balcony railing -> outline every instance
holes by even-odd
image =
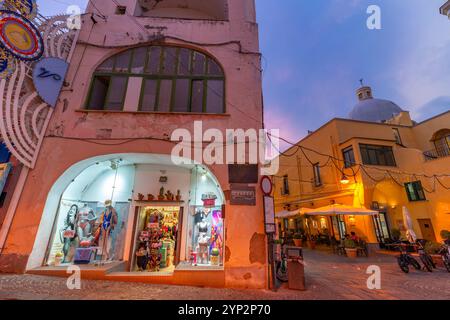
[[[430,161],[450,156],[450,148],[438,148],[428,151],[424,152],[425,159],[426,161]]]

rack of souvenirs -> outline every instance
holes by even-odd
[[[144,230],[140,231],[139,236],[139,242],[136,254],[136,263],[139,271],[157,272],[163,269],[173,266],[174,262],[174,256],[176,239],[177,235],[178,217],[179,212],[166,209],[146,209],[145,216],[145,225]]]

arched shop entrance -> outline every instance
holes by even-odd
[[[64,267],[74,264],[86,264],[94,266],[119,265],[123,271],[153,274],[171,274],[178,268],[222,269],[224,261],[224,223],[223,216],[224,195],[216,177],[205,167],[197,164],[173,165],[170,155],[140,154],[116,154],[92,158],[73,165],[56,182],[48,195],[35,243],[27,266],[28,270],[40,267]]]

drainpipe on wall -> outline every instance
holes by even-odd
[[[30,169],[28,167],[24,166],[21,171],[17,184],[14,190],[14,193],[9,206],[2,226],[0,232],[0,256],[3,252],[4,246],[11,226],[13,221],[14,215],[18,205],[28,174]]]

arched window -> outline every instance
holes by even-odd
[[[432,141],[434,143],[436,150],[438,156],[441,157],[449,156],[450,154],[450,129],[443,129],[434,134]]]
[[[222,68],[214,59],[198,51],[181,47],[169,46],[150,46],[131,49],[118,54],[108,59],[101,64],[94,73],[86,107],[89,110],[123,111],[126,106],[126,111],[159,112],[208,113],[216,114],[225,112],[225,80]]]

